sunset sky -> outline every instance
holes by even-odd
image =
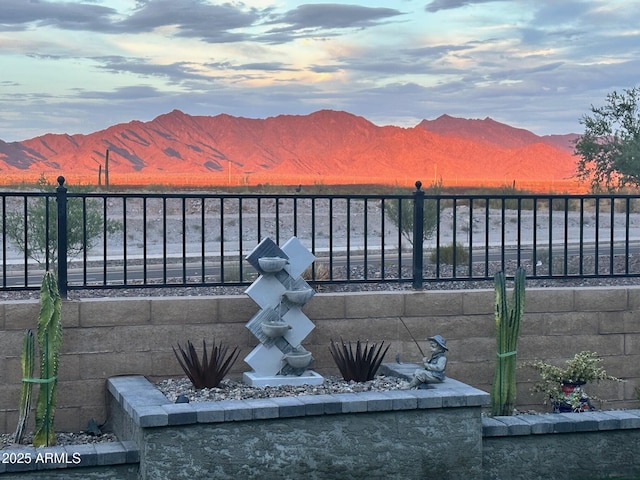
[[[1,0],[0,9],[0,140],[23,140],[47,133],[89,133],[132,120],[148,121],[175,108],[192,115],[215,115],[223,113],[257,119],[282,114],[305,114],[322,109],[337,109],[360,115],[377,124],[409,127],[444,114],[467,118],[490,118],[540,134],[582,132],[579,119],[593,105],[603,105],[607,93],[640,84],[640,2],[636,0],[527,0],[505,1],[477,0],[353,0],[346,2],[271,0],[219,1],[209,0]]]

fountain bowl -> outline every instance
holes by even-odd
[[[276,338],[284,336],[292,327],[284,322],[263,322],[261,325],[262,332],[268,337],[272,338]]]
[[[315,293],[314,289],[308,288],[300,290],[289,290],[284,292],[283,295],[287,300],[293,304],[298,305],[304,305]]]
[[[313,360],[311,352],[306,351],[304,352],[291,352],[284,355],[284,359],[291,367],[296,368],[305,368],[309,366]]]
[[[278,257],[260,257],[258,260],[259,265],[262,270],[267,273],[275,273],[281,271],[288,262],[288,260],[284,258]]]

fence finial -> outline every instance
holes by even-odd
[[[415,183],[415,188],[416,186],[417,191],[420,191],[422,186],[422,182],[419,180],[418,179]]]

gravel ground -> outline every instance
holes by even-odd
[[[118,441],[117,437],[112,433],[104,433],[100,435],[95,435],[83,432],[74,433],[70,432],[56,432],[56,445],[59,446],[69,445],[92,444],[106,442],[111,442]],[[32,433],[26,434],[21,444],[16,444],[14,441],[14,433],[0,435],[0,449],[7,447],[28,446],[32,446],[33,435]]]

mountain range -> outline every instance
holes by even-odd
[[[18,142],[0,142],[0,169],[5,182],[62,175],[71,183],[96,184],[103,181],[108,170],[109,184],[196,186],[212,186],[274,184],[381,184],[411,187],[417,179],[426,185],[440,180],[445,187],[496,186],[507,185],[539,191],[581,191],[585,189],[575,180],[576,158],[573,154],[573,143],[578,134],[538,136],[529,131],[497,122],[491,119],[464,119],[443,115],[434,120],[424,120],[414,127],[378,126],[362,117],[341,111],[322,110],[306,115],[281,115],[264,119],[251,119],[222,114],[214,116],[192,116],[175,109],[148,122],[133,121],[90,134],[48,134]]]

